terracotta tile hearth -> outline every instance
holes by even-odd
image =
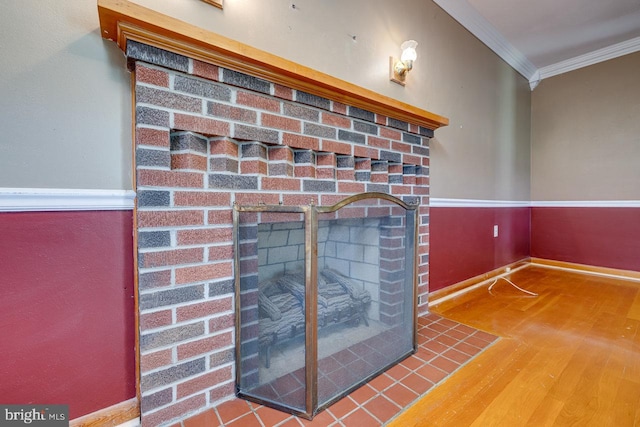
[[[419,317],[418,336],[419,350],[413,355],[358,389],[320,413],[311,421],[240,399],[232,399],[175,425],[174,427],[257,426],[333,426],[356,427],[363,426],[384,425],[411,404],[496,341],[498,337],[432,314]]]

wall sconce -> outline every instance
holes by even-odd
[[[416,47],[418,43],[412,39],[407,41],[403,42],[401,46],[402,52],[400,60],[390,57],[390,80],[404,86],[407,74],[412,69],[414,60],[415,61],[417,57]]]

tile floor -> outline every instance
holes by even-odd
[[[432,314],[418,318],[418,351],[411,356],[345,397],[317,415],[310,421],[260,405],[239,399],[233,399],[181,422],[171,427],[215,427],[219,426],[236,427],[271,427],[310,426],[353,427],[383,425],[400,413],[436,385],[494,342],[498,337]]]
[[[354,331],[355,337],[351,337],[352,341],[348,347],[340,349],[340,345],[332,345],[337,340],[331,341],[330,336],[317,344],[327,350],[330,354],[318,361],[318,378],[317,389],[319,406],[323,404],[371,375],[401,358],[413,347],[410,332],[398,327],[380,330],[377,334],[354,343],[355,338],[360,338],[359,331],[374,328],[359,328],[348,328],[340,330],[348,335],[350,331]],[[258,399],[270,400],[295,408],[304,409],[306,393],[304,366],[293,371],[289,368],[279,373],[279,377],[252,388],[245,388],[245,393]],[[279,356],[286,360],[286,355]],[[300,356],[305,354],[301,349]]]

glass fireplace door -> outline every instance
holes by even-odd
[[[382,193],[361,193],[332,206],[235,206],[234,213],[236,240],[236,333],[237,388],[239,396],[291,413],[309,418],[415,351],[416,339],[416,264],[417,206]]]

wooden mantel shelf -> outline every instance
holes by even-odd
[[[339,102],[434,130],[449,123],[449,119],[366,89],[266,52],[230,39],[125,0],[98,0],[98,9],[102,37],[116,42],[121,49],[126,52],[127,40],[133,40],[192,58],[244,73]]]

